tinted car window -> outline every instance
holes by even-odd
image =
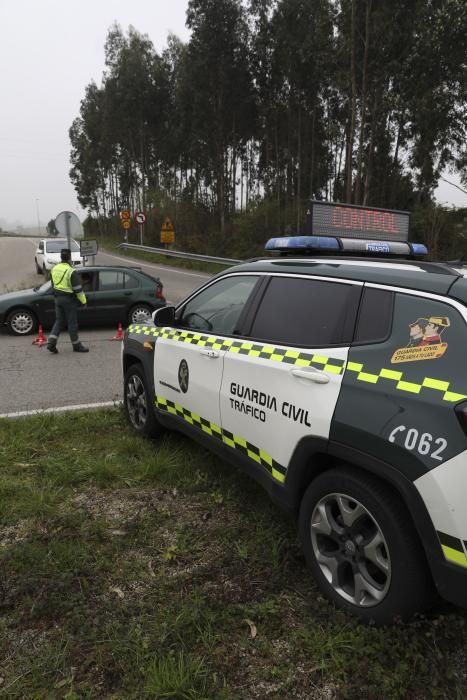
[[[69,247],[66,240],[57,240],[53,241],[45,241],[46,253],[60,253],[62,249]],[[71,252],[79,252],[80,250],[79,245],[75,241],[71,240],[70,243],[70,248]]]
[[[389,291],[370,288],[365,288],[359,312],[358,321],[355,339],[355,343],[363,343],[367,344],[377,342],[383,342],[389,335],[391,331],[394,299],[394,294]]]
[[[285,277],[273,277],[265,293],[251,330],[251,336],[256,339],[270,341],[277,343],[310,347],[325,346],[350,342],[353,331],[353,323],[349,324],[348,320],[355,312],[359,300],[355,295],[355,286],[340,283]]]
[[[117,271],[108,270],[106,271],[101,271],[99,274],[99,291],[105,291],[118,290],[123,289],[124,285],[124,273]]]
[[[138,280],[132,275],[125,273],[124,274],[124,285],[125,289],[131,289],[136,288],[140,286]]]
[[[222,334],[231,334],[235,332],[238,321],[245,304],[249,297],[259,277],[253,276],[235,276],[218,281],[207,288],[186,304],[182,312],[178,325],[184,327],[201,331]]]

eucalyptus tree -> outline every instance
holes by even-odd
[[[237,180],[237,167],[242,150],[250,137],[255,117],[255,101],[248,54],[248,27],[244,8],[241,0],[190,0],[187,13],[187,26],[192,31],[185,63],[185,99],[190,101],[190,119],[197,155],[197,165],[205,185],[206,202],[213,207],[219,217],[221,236],[225,234],[226,217],[235,209],[235,199]]]

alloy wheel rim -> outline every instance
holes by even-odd
[[[136,375],[132,375],[128,380],[127,389],[127,397],[126,399],[128,412],[131,422],[135,428],[141,428],[145,426],[147,419],[147,401],[145,387],[140,377]]]
[[[382,530],[375,518],[357,499],[338,493],[331,493],[322,498],[316,505],[312,513],[310,531],[313,550],[316,561],[328,583],[344,600],[360,608],[372,607],[381,603],[387,595],[391,580],[391,562],[388,547]]]
[[[33,320],[29,314],[25,313],[18,313],[12,318],[11,322],[11,326],[14,331],[19,334],[27,334],[32,330],[33,326]]]
[[[151,318],[151,313],[147,308],[143,307],[139,307],[134,309],[132,313],[132,323],[138,324],[139,323],[144,323],[148,322]]]

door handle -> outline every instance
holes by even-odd
[[[124,296],[131,296],[132,294],[132,292],[124,292]]]
[[[218,351],[207,349],[202,349],[200,352],[201,354],[206,356],[212,359],[216,359],[220,356]]]
[[[312,367],[305,369],[292,369],[291,374],[299,378],[305,379],[319,384],[325,384],[329,382],[329,376],[325,373]]]

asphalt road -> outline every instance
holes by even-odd
[[[110,328],[95,330],[80,329],[80,339],[91,349],[88,354],[73,354],[68,334],[64,332],[59,341],[59,355],[51,355],[45,348],[32,345],[33,336],[19,337],[9,335],[3,327],[0,331],[0,416],[18,412],[66,406],[112,402],[122,400],[122,382],[120,364],[121,342],[108,340],[115,334],[116,329]],[[34,256],[37,240],[30,238],[0,238],[0,293],[36,286],[44,281],[44,277],[35,273]],[[161,278],[164,285],[164,294],[169,302],[178,302],[209,278],[208,274],[190,272],[160,265],[154,265],[107,253],[99,253],[96,257],[96,263],[103,264],[137,265],[150,274]]]

